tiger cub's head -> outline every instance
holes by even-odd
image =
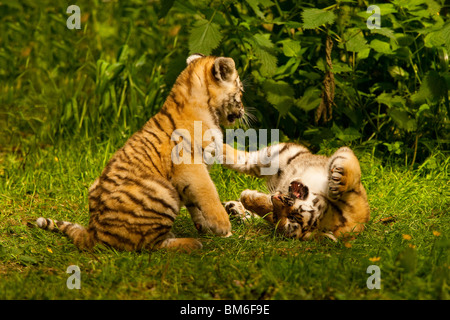
[[[317,227],[318,223],[322,218],[327,206],[325,198],[321,195],[309,192],[309,188],[299,181],[295,180],[291,182],[288,193],[284,194],[280,192],[275,193],[272,197],[273,209],[273,218],[278,231],[285,236],[290,238],[303,239],[308,237]]]
[[[188,66],[186,70],[190,79],[192,94],[204,94],[210,109],[217,117],[220,124],[227,126],[233,124],[235,120],[243,117],[245,113],[242,101],[243,87],[236,69],[234,59],[223,57],[205,56],[201,54],[195,54],[188,57],[187,62]]]

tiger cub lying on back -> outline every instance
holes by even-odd
[[[262,177],[261,170],[268,165],[263,165],[260,156],[265,154],[272,158],[278,157],[279,169],[275,174],[265,176],[271,195],[252,190],[245,190],[241,193],[240,201],[232,201],[225,203],[225,208],[229,214],[245,219],[249,217],[248,210],[257,214],[275,226],[277,231],[287,237],[305,240],[313,238],[326,236],[336,241],[338,237],[359,233],[364,230],[364,225],[369,219],[369,207],[365,190],[361,182],[361,174],[359,162],[352,150],[346,147],[340,148],[330,157],[312,154],[303,146],[291,143],[281,143],[256,152],[245,152],[235,150],[225,144],[225,158],[222,163],[227,167],[240,172]]]
[[[202,247],[200,242],[193,238],[175,238],[171,230],[182,204],[186,206],[198,231],[210,232],[220,236],[231,236],[231,226],[228,215],[221,204],[217,191],[208,173],[207,166],[200,153],[209,145],[210,141],[194,138],[194,124],[201,123],[201,135],[210,130],[215,130],[219,142],[223,140],[220,125],[226,126],[245,115],[241,99],[243,88],[232,58],[205,56],[196,53],[187,59],[187,67],[178,77],[166,101],[159,112],[154,116],[115,153],[99,177],[89,189],[89,203],[90,219],[88,227],[64,221],[56,221],[42,217],[37,219],[37,225],[43,229],[58,230],[64,233],[81,249],[90,249],[98,242],[118,249],[129,250],[168,248],[182,249],[188,251]],[[199,163],[192,161],[174,163],[173,153],[180,137],[173,134],[181,130],[186,135],[180,135],[183,139],[183,159],[188,154],[188,160],[200,159]]]

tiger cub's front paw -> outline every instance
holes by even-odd
[[[239,220],[244,221],[253,218],[253,214],[244,208],[244,207],[240,201],[229,201],[224,203],[224,205],[225,209],[231,218],[235,218]]]

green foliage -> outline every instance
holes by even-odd
[[[293,0],[225,0],[182,1],[174,0],[148,3],[141,0],[122,2],[78,2],[82,13],[81,30],[68,30],[65,23],[68,16],[65,5],[44,1],[0,4],[0,82],[0,133],[5,144],[52,143],[62,138],[125,139],[160,108],[178,74],[184,68],[187,55],[196,52],[233,57],[246,87],[245,104],[253,109],[258,122],[253,124],[256,128],[279,128],[288,139],[301,140],[317,149],[326,141],[335,145],[357,143],[372,148],[373,155],[389,153],[388,144],[400,146],[394,154],[404,158],[407,164],[416,166],[437,150],[449,149],[450,27],[448,8],[443,1],[395,1],[379,4],[381,29],[368,29],[366,19],[373,19],[364,2],[323,0],[316,3]],[[332,121],[315,124],[314,119],[323,95],[325,74],[329,69],[324,44],[328,36],[332,39],[331,61],[335,84]]]
[[[195,15],[208,18],[211,10],[225,22],[214,33],[221,34],[220,46],[211,52],[220,55],[230,55],[237,60],[242,77],[253,83],[247,92],[248,105],[256,107],[261,126],[281,129],[289,138],[307,140],[314,145],[324,139],[335,138],[339,144],[358,142],[372,147],[374,153],[390,151],[385,146],[392,144],[399,146],[401,151],[396,154],[405,156],[405,161],[414,166],[417,155],[423,162],[435,149],[448,150],[449,138],[449,83],[448,52],[450,52],[448,11],[443,2],[427,1],[395,1],[378,5],[381,13],[381,29],[369,29],[365,21],[372,15],[362,3],[347,2],[321,1],[316,9],[297,1],[261,1],[253,0],[240,3],[233,1],[218,2],[208,1],[196,6]],[[313,126],[314,114],[320,103],[324,76],[327,70],[324,44],[327,36],[332,36],[334,44],[331,56],[336,86],[335,103],[332,122]],[[204,37],[190,32],[190,41],[212,43],[207,51],[217,44],[218,38],[213,35]],[[307,135],[314,131],[314,138]]]
[[[222,38],[222,36],[219,30],[220,28],[217,24],[207,20],[203,19],[198,19],[194,24],[190,32],[189,45],[190,52],[193,53],[200,52],[206,55],[210,55],[213,49],[217,48]]]
[[[319,9],[314,8],[312,9],[305,9],[302,13],[303,25],[302,25],[304,29],[315,29],[327,24],[332,25],[334,22],[336,18],[333,12],[331,11],[327,11]]]

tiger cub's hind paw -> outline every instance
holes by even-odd
[[[337,159],[333,164],[330,169],[328,183],[328,196],[333,200],[339,200],[345,192],[347,192],[349,188],[349,184],[348,173],[347,169],[345,166],[345,158],[343,162],[342,159]]]
[[[229,214],[230,218],[235,218],[235,219],[243,221],[248,220],[254,217],[254,215],[250,212],[244,208],[244,207],[240,201],[229,201],[224,203],[225,211]]]
[[[340,199],[342,195],[348,188],[347,183],[347,179],[344,167],[340,161],[336,161],[333,165],[330,170],[328,195],[331,199],[336,200]]]

